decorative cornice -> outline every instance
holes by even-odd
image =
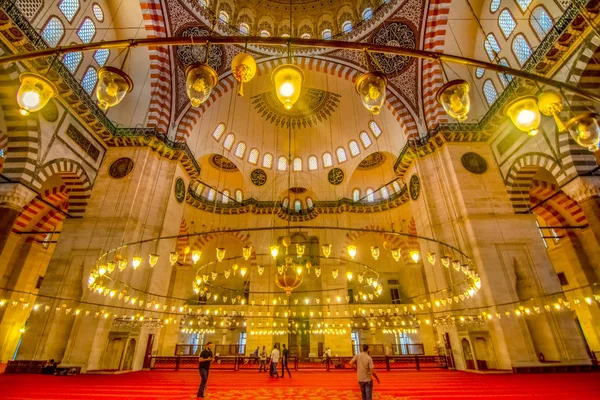
[[[13,183],[3,182],[0,186],[0,207],[13,209],[20,212],[26,204],[28,204],[37,194],[36,192],[20,183]]]
[[[579,203],[594,197],[600,197],[600,176],[582,176],[575,179],[562,187],[562,190],[573,199]]]

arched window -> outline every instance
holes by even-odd
[[[240,33],[244,35],[248,35],[250,31],[250,28],[248,24],[244,22],[241,22],[239,28]]]
[[[530,4],[531,4],[532,0],[516,0],[516,2],[519,6],[522,11],[525,12]]]
[[[498,9],[501,3],[501,0],[492,0],[490,3],[490,11],[491,13],[495,13]]]
[[[91,95],[95,87],[98,80],[98,77],[96,69],[92,67],[89,67],[86,71],[82,79],[81,83],[86,92]]]
[[[357,142],[353,140],[352,139],[349,143],[349,147],[351,155],[354,157],[360,154],[360,150],[359,146]]]
[[[398,182],[396,181],[395,180],[392,184],[393,187],[395,192],[400,192],[401,190],[401,188]]]
[[[243,159],[247,147],[246,144],[243,142],[239,142],[235,150],[234,155],[239,158],[242,159]]]
[[[498,19],[498,23],[501,30],[507,40],[514,30],[517,24],[515,20],[509,10],[505,8],[500,13]]]
[[[63,58],[63,63],[72,74],[74,74],[78,68],[83,58],[83,56],[82,52],[75,52],[71,53],[67,53]]]
[[[282,207],[286,209],[287,209],[289,204],[289,200],[287,197],[283,199],[282,203]]]
[[[51,47],[56,47],[61,40],[64,34],[64,27],[62,22],[56,17],[51,17],[48,21],[41,34],[43,38],[48,44]]]
[[[297,157],[293,159],[293,171],[302,171],[302,159],[299,157]]]
[[[221,22],[225,23],[229,23],[229,15],[226,11],[222,10],[220,12],[219,10],[218,18]]]
[[[372,142],[367,132],[363,131],[362,131],[359,136],[360,139],[365,149],[367,149],[372,143]]]
[[[363,20],[369,20],[372,16],[373,12],[371,8],[369,7],[368,7],[363,10],[362,15]]]
[[[352,198],[354,202],[356,202],[360,200],[360,189],[357,188],[353,190],[352,194]]]
[[[92,10],[94,15],[98,22],[103,22],[104,20],[104,14],[103,10],[99,4],[95,3],[94,3],[92,7]]]
[[[367,202],[374,202],[375,198],[373,189],[372,188],[368,188],[366,191],[366,198]]]
[[[268,153],[266,153],[263,158],[262,166],[265,168],[271,169],[272,168],[273,156],[272,154]]]
[[[200,183],[198,183],[196,187],[194,192],[197,196],[201,196],[202,192],[204,189],[204,185]]]
[[[512,45],[512,49],[515,56],[520,66],[523,66],[532,54],[532,51],[530,46],[525,38],[522,34],[517,34],[513,40]]]
[[[63,14],[69,22],[72,22],[74,17],[79,9],[80,5],[79,0],[62,0],[59,5],[58,7]]]
[[[312,36],[308,33],[305,33],[301,35],[301,38],[304,39],[310,39],[311,37]]]
[[[227,135],[223,143],[223,147],[228,150],[232,150],[231,149],[235,140],[235,137],[233,133],[231,133]]]
[[[500,79],[503,86],[505,87],[509,84],[512,79],[512,76],[507,74],[502,73],[498,73],[499,79]],[[503,66],[509,67],[509,64],[505,57],[503,58],[498,61],[498,65],[499,64]]]
[[[230,194],[229,190],[224,190],[222,193],[222,197],[221,201],[223,204],[227,204],[229,201],[229,194]]]
[[[278,164],[277,169],[280,171],[286,171],[287,169],[287,160],[285,157],[281,156],[280,156],[278,160]]]
[[[382,133],[382,131],[378,124],[374,121],[370,121],[369,124],[369,128],[375,137],[378,138]]]
[[[489,106],[490,106],[496,101],[497,97],[497,92],[495,87],[493,83],[490,79],[488,79],[484,82],[483,89],[483,93]]]
[[[280,36],[283,38],[288,38],[291,36],[287,33],[284,33]]]
[[[533,29],[540,41],[544,39],[546,35],[550,32],[554,24],[548,12],[543,6],[539,5],[532,10],[530,18],[530,22]]]
[[[481,78],[484,74],[485,73],[485,69],[483,68],[478,67],[477,69],[476,67],[476,76],[477,78]]]
[[[208,5],[207,0],[199,0],[199,4],[204,7],[207,7]]]
[[[243,192],[239,189],[238,188],[235,192],[235,198],[237,202],[242,203],[243,201]]]
[[[488,34],[485,41],[484,42],[484,46],[485,50],[491,62],[492,61],[496,58],[501,49],[494,35],[490,33],[491,34]]]
[[[332,36],[332,33],[330,29],[324,29],[322,32],[322,38],[325,40],[330,40]]]
[[[94,58],[97,63],[101,67],[105,65],[110,55],[110,50],[108,49],[98,49],[94,54]]]
[[[260,36],[263,37],[270,37],[270,32],[266,30],[261,30],[260,32]]]
[[[258,161],[259,157],[259,151],[255,148],[254,148],[250,150],[248,160],[249,163],[256,165]]]
[[[344,148],[340,147],[339,146],[336,150],[336,157],[338,161],[338,163],[342,163],[346,161],[347,161],[347,156],[345,151]]]
[[[387,188],[385,186],[381,188],[381,194],[382,198],[387,199],[389,198],[389,192]]]
[[[346,34],[350,33],[352,30],[352,22],[350,21],[345,21],[342,25],[342,32]]]
[[[207,197],[208,200],[211,201],[215,199],[216,192],[213,188],[209,189]]]
[[[83,43],[90,43],[94,37],[96,32],[96,28],[95,25],[91,19],[86,17],[78,29],[77,34]]]
[[[308,169],[311,171],[317,170],[318,168],[318,160],[316,156],[313,155],[308,158]]]
[[[219,123],[212,133],[212,137],[218,142],[221,138],[223,134],[225,131],[226,127],[224,123]]]
[[[324,167],[331,167],[333,164],[332,156],[329,152],[325,152],[323,155],[323,163]]]
[[[296,212],[300,212],[302,208],[302,204],[300,200],[295,200],[294,203],[294,211]]]
[[[314,206],[314,204],[312,198],[308,197],[306,199],[307,207],[308,209],[312,209]]]

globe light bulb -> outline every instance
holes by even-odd
[[[295,90],[293,84],[290,82],[286,82],[282,84],[279,90],[279,93],[283,96],[288,97],[293,95]]]
[[[414,263],[418,263],[420,259],[420,252],[416,250],[415,251],[411,251],[409,254]]]
[[[541,116],[538,107],[538,99],[534,96],[524,96],[514,100],[506,106],[505,113],[511,120],[516,127],[523,132],[527,132],[531,136],[538,134],[538,128],[541,121]]]
[[[50,100],[58,95],[58,92],[54,84],[44,77],[33,73],[22,73],[19,78],[21,82],[17,92],[17,102],[20,108],[19,111],[21,115],[26,116],[33,112],[41,110]]]
[[[142,262],[142,257],[137,256],[132,258],[132,266],[135,271],[141,264]]]
[[[276,68],[271,75],[272,82],[276,89],[276,94],[278,99],[288,111],[299,99],[302,85],[304,81],[304,74],[300,68],[292,64],[285,64]]]
[[[353,277],[353,275],[352,271],[348,271],[346,274],[348,281],[351,281]]]

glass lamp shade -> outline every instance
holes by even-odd
[[[436,260],[436,255],[437,254],[429,252],[431,253],[428,253],[427,258],[430,264],[433,265],[435,264]]]
[[[355,88],[360,97],[364,107],[369,111],[376,115],[380,112],[386,97],[387,83],[387,78],[382,72],[367,72],[359,77],[356,81]]]
[[[349,282],[350,281],[351,281],[353,277],[353,275],[352,271],[348,271],[346,274],[346,276]]]
[[[173,251],[174,252],[170,252],[169,258],[171,265],[175,265],[177,263],[179,256],[179,252]]]
[[[370,249],[372,257],[376,260],[379,258],[380,254],[380,250],[378,246],[372,246]]]
[[[551,90],[547,90],[538,95],[538,108],[543,115],[549,116],[553,116],[555,120],[559,132],[563,132],[566,130],[564,125],[560,119],[558,115],[563,109],[563,101],[562,96],[558,92]]]
[[[216,251],[216,255],[217,259],[219,262],[223,261],[224,257],[225,257],[226,249],[224,248],[217,248]]]
[[[356,246],[352,245],[348,245],[350,246],[347,246],[347,252],[351,259],[354,259],[357,253],[357,249]]]
[[[291,109],[298,100],[300,96],[301,88],[304,81],[304,74],[300,68],[292,64],[285,64],[276,68],[272,73],[271,78],[276,90],[276,95],[279,100],[287,110]]]
[[[130,77],[126,73],[119,69],[112,67],[103,67],[98,70],[98,83],[96,91],[96,96],[98,100],[98,104],[101,109],[105,111],[109,108],[115,106],[121,102],[125,95],[133,90],[133,83]]]
[[[133,257],[132,262],[132,266],[134,270],[138,268],[141,265],[142,261],[142,257],[136,256],[137,257]]]
[[[258,272],[259,275],[263,275],[264,271],[264,266],[260,266],[260,264],[257,268]]]
[[[198,250],[196,250],[192,252],[192,260],[195,265],[199,260],[201,257],[202,252]]]
[[[279,251],[279,246],[275,245],[271,246],[270,247],[270,253],[274,260],[275,259],[278,257]]]
[[[541,116],[538,107],[538,99],[534,96],[526,96],[515,99],[507,105],[504,112],[511,120],[516,127],[523,132],[527,132],[531,136],[538,134],[538,128],[541,121]]]
[[[436,99],[443,107],[446,112],[450,117],[462,122],[466,121],[470,108],[470,99],[468,94],[469,92],[470,86],[468,82],[464,80],[453,80],[441,87],[437,94]]]
[[[19,78],[21,83],[17,92],[17,102],[20,108],[19,112],[21,115],[26,116],[33,112],[41,110],[52,98],[57,96],[58,92],[53,83],[46,78],[36,74],[30,73],[22,73]]]
[[[305,244],[301,244],[297,243],[296,245],[296,249],[297,257],[302,257],[305,251]]]
[[[206,101],[209,97],[213,88],[215,87],[218,82],[218,74],[208,64],[200,63],[195,63],[189,65],[186,69],[186,88],[188,96],[193,107],[198,107]]]
[[[159,257],[159,255],[157,254],[150,254],[149,257],[149,264],[153,267],[157,264]]]
[[[414,263],[418,263],[420,260],[420,252],[416,250],[414,251],[410,251],[409,255]]]
[[[231,69],[233,77],[239,82],[238,89],[238,96],[243,96],[243,83],[247,83],[255,76],[257,69],[256,61],[250,54],[242,52],[236,55],[233,59],[231,63]]]
[[[566,127],[572,137],[580,146],[588,148],[590,151],[594,152],[598,150],[600,139],[600,133],[599,135],[600,128],[598,122],[598,114],[594,113],[585,113],[571,119],[567,122]]]
[[[247,245],[249,246],[244,246],[242,249],[244,259],[247,261],[248,261],[252,254],[253,248],[253,246],[251,246]]]
[[[330,244],[323,244],[322,247],[322,251],[325,258],[327,258],[331,255],[332,245]]]

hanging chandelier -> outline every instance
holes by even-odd
[[[36,112],[42,109],[50,100],[58,95],[58,92],[54,84],[44,77],[33,73],[23,73],[19,76],[20,82],[21,82],[17,92],[17,102],[19,106],[19,111],[21,115],[26,116],[32,112]]]
[[[437,101],[441,104],[448,115],[453,118],[458,120],[460,123],[466,121],[470,110],[470,103],[469,92],[470,86],[468,82],[464,80],[454,80],[447,83],[440,88],[436,96]]]
[[[291,64],[285,64],[276,68],[273,71],[271,76],[272,82],[275,87],[277,98],[287,110],[290,110],[300,97],[301,89],[304,82],[304,75],[301,69],[295,65]]]
[[[195,63],[189,65],[186,69],[186,86],[187,94],[193,107],[198,107],[204,103],[209,97],[213,89],[219,81],[216,71],[206,63]]]

